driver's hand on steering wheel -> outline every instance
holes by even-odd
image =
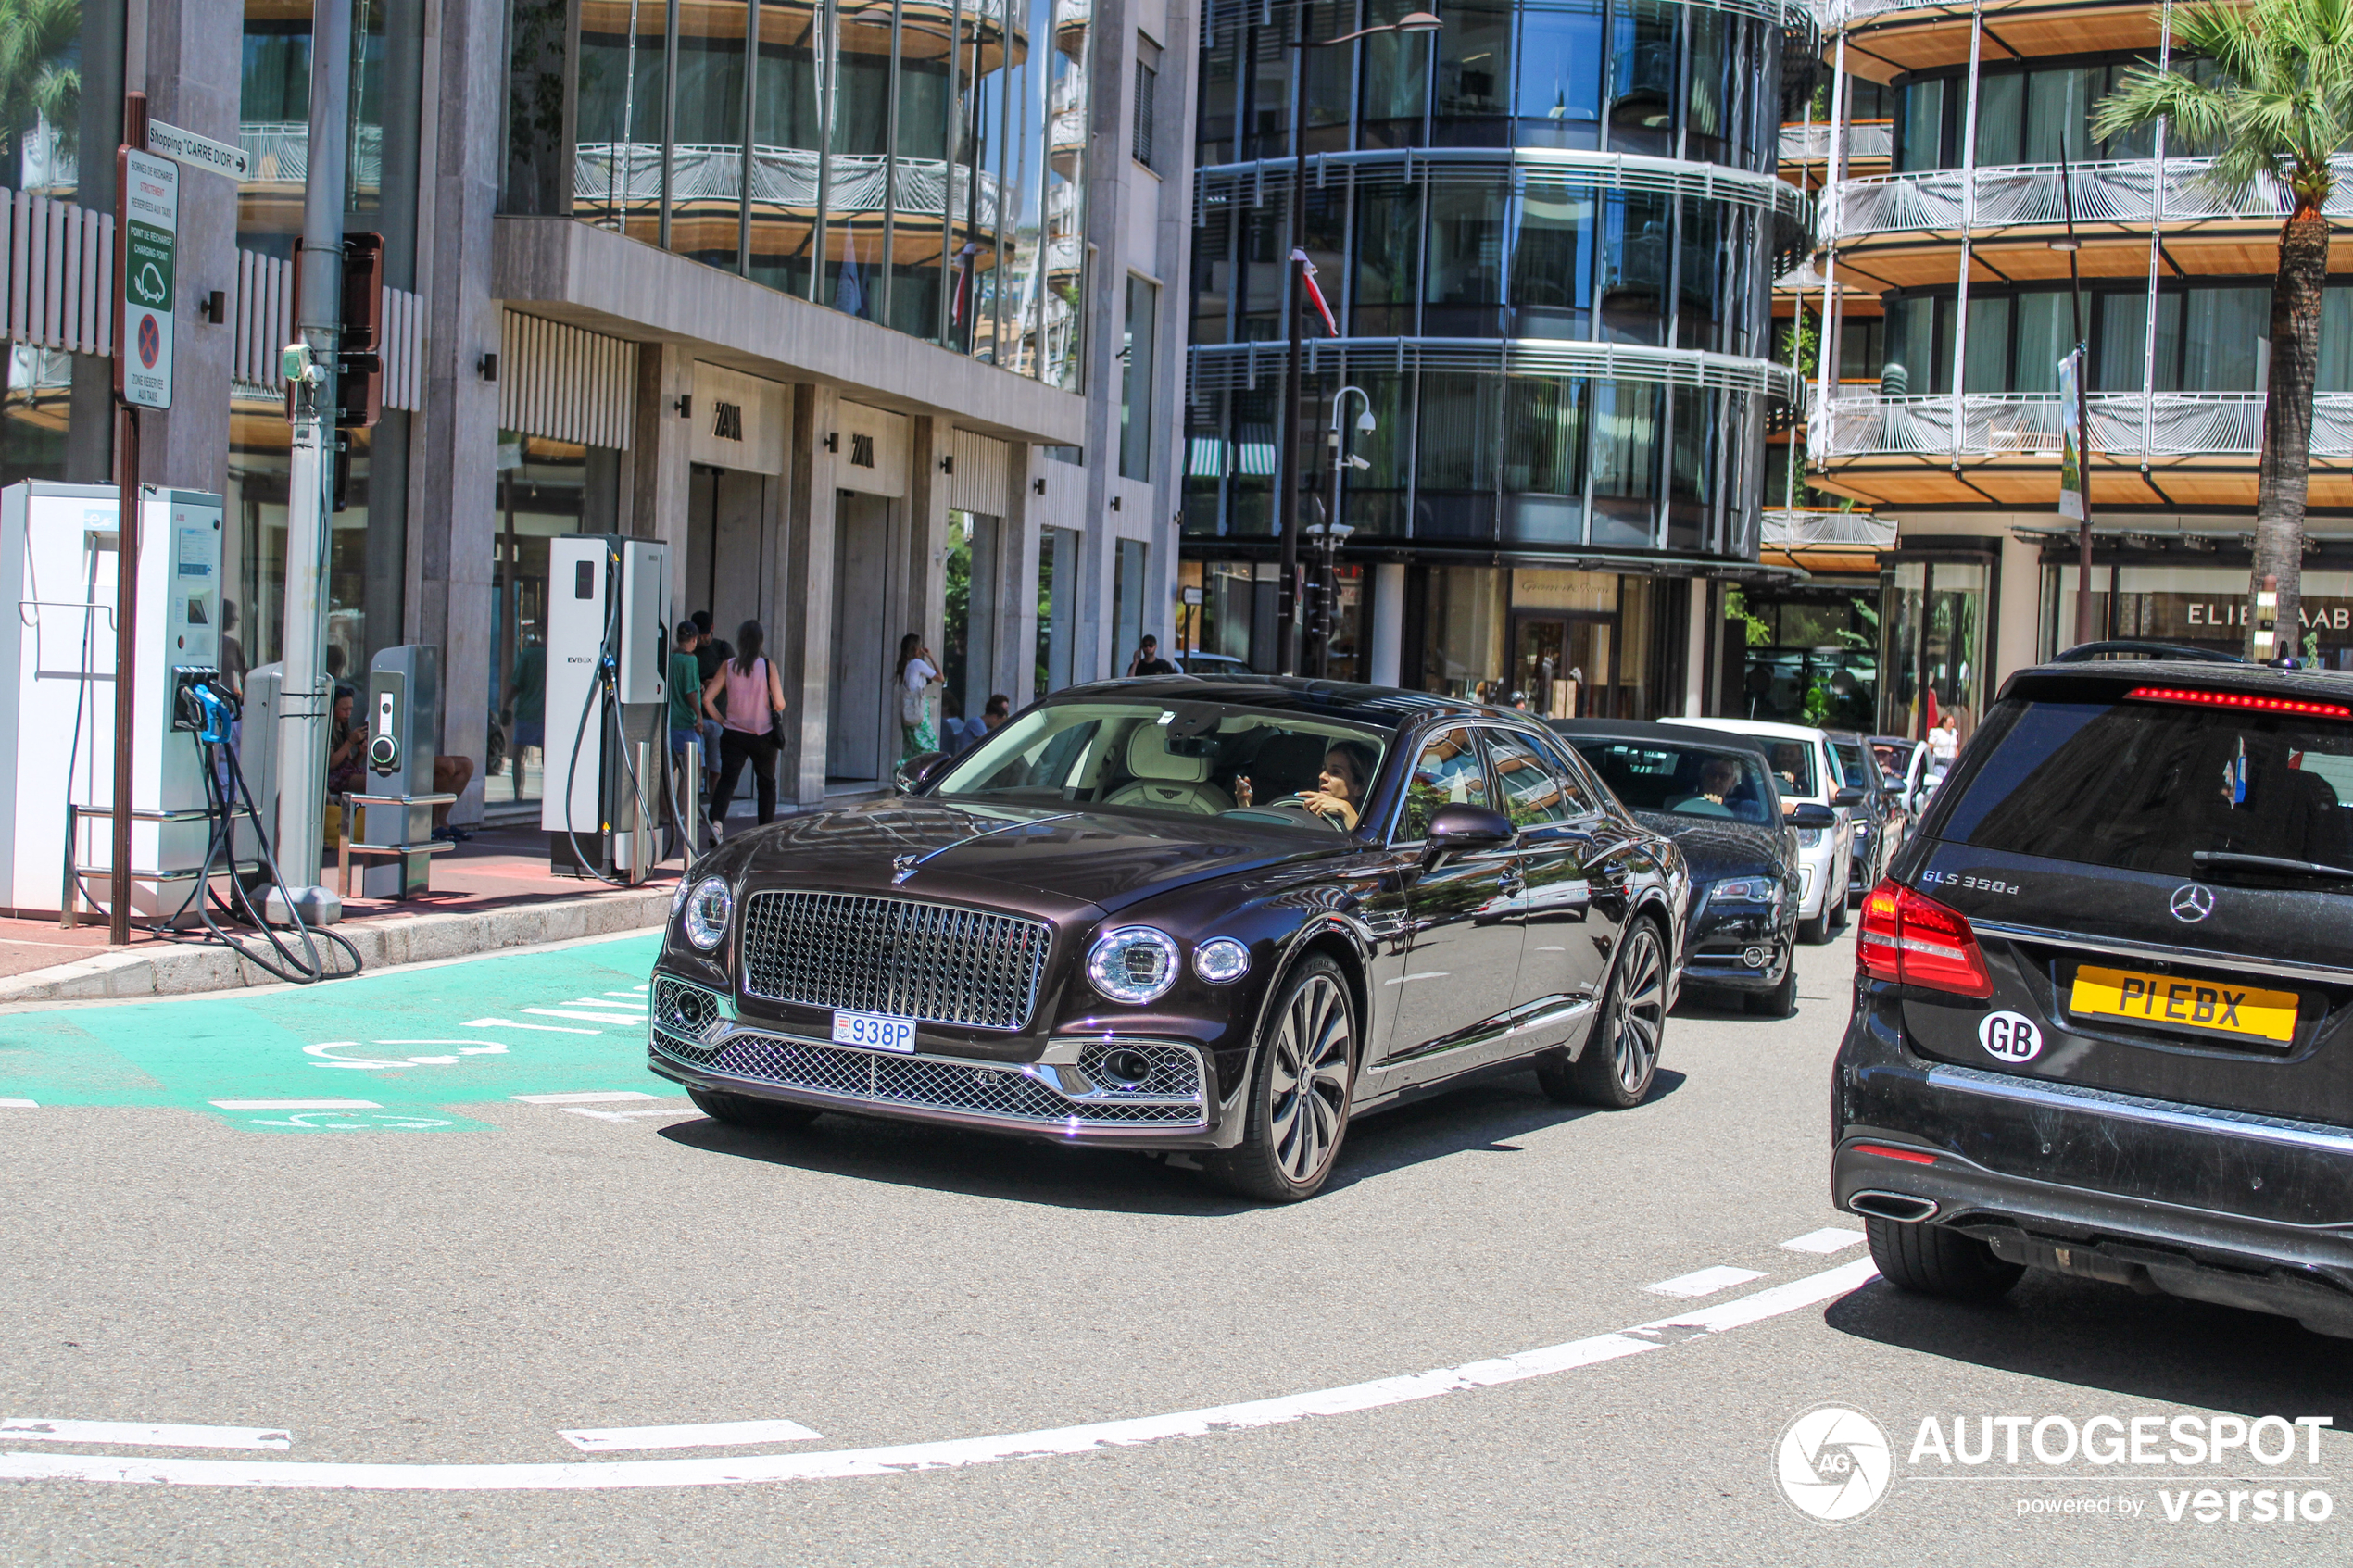
[[[1339,797],[1316,790],[1300,792],[1298,798],[1306,809],[1315,814],[1334,820],[1342,831],[1352,831],[1357,824],[1359,813],[1351,804]]]

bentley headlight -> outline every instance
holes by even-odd
[[[1220,936],[1197,945],[1194,951],[1193,967],[1202,979],[1214,985],[1228,985],[1243,977],[1249,971],[1251,961],[1249,948],[1238,939]]]
[[[1102,935],[1089,952],[1087,972],[1098,991],[1113,1000],[1132,1005],[1147,1004],[1164,995],[1175,982],[1180,955],[1176,941],[1159,929],[1139,925],[1117,927]]]
[[[708,877],[695,886],[685,906],[683,928],[689,941],[697,947],[707,951],[716,947],[724,936],[732,912],[733,900],[731,889],[724,877]]]

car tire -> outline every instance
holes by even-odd
[[[804,1128],[824,1113],[816,1108],[780,1102],[710,1089],[690,1087],[687,1094],[697,1108],[711,1119],[732,1126],[761,1131],[788,1132]]]
[[[1293,1203],[1311,1198],[1327,1183],[1347,1131],[1353,1101],[1357,1021],[1353,998],[1344,975],[1331,959],[1315,953],[1291,972],[1262,1024],[1246,1098],[1244,1135],[1239,1144],[1203,1161],[1211,1178],[1237,1196],[1266,1203]]]
[[[1847,898],[1842,897],[1832,900],[1825,909],[1823,920],[1823,941],[1827,942],[1844,930],[1849,922],[1849,907]]]
[[[1892,1285],[1914,1293],[1963,1301],[1992,1301],[2007,1294],[2023,1274],[2023,1266],[2000,1260],[1985,1243],[1944,1226],[1866,1216],[1866,1228],[1870,1257],[1882,1276]]]
[[[1796,929],[1796,941],[1808,946],[1824,945],[1831,939],[1832,930],[1830,922],[1831,917],[1826,904],[1825,911],[1818,917],[1799,920]]]
[[[1796,980],[1793,954],[1780,982],[1769,991],[1748,994],[1744,999],[1746,1010],[1753,1015],[1776,1020],[1783,1020],[1793,1016],[1796,1011]]]
[[[1666,1024],[1666,948],[1655,922],[1640,918],[1629,930],[1620,947],[1605,993],[1582,1051],[1572,1060],[1560,1052],[1538,1059],[1535,1066],[1540,1086],[1554,1101],[1622,1110],[1641,1104],[1653,1087]]]

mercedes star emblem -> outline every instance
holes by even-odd
[[[2213,912],[2215,897],[2209,888],[2196,884],[2185,884],[2177,888],[2171,897],[2169,908],[2175,918],[2185,922],[2195,922],[2204,920]]]

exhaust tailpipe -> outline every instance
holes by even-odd
[[[1932,1218],[1939,1210],[1939,1204],[1934,1200],[1916,1196],[1879,1190],[1866,1190],[1851,1195],[1847,1206],[1852,1211],[1904,1223],[1919,1223]]]

